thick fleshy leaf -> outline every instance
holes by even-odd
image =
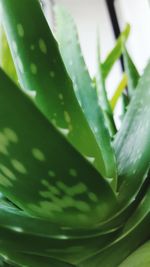
[[[12,79],[18,84],[18,79],[14,64],[12,58],[9,46],[8,45],[8,44],[4,30],[2,25],[0,25],[0,65],[3,69],[9,76]]]
[[[86,261],[79,264],[79,267],[93,267],[97,266],[110,267],[115,267],[117,266],[129,255],[140,245],[146,240],[149,238],[150,234],[149,226],[150,222],[150,190],[149,190],[139,206],[131,218],[127,223],[127,225],[122,234],[122,235],[111,244],[105,248],[103,249],[97,254],[87,260]]]
[[[146,174],[149,167],[150,161],[150,104],[150,62],[146,68],[143,75],[140,80],[137,88],[132,99],[120,130],[116,136],[114,143],[114,146],[116,153],[118,165],[119,179],[118,190],[119,194],[118,198],[121,203],[128,201],[134,200],[135,196],[139,190],[143,182],[147,176]]]
[[[10,209],[3,205],[0,209],[0,224],[1,246],[4,249],[8,249],[14,251],[35,255],[47,256],[53,257],[57,259],[66,261],[70,263],[77,264],[79,261],[84,260],[91,255],[91,256],[102,247],[107,245],[117,237],[119,232],[114,230],[107,233],[103,234],[97,231],[97,235],[92,229],[80,229],[78,230],[61,228],[47,221],[38,218],[34,218],[30,217],[24,213],[14,209]]]
[[[112,50],[108,55],[105,61],[103,62],[102,67],[103,74],[103,78],[106,79],[109,73],[114,65],[121,55],[122,54],[124,45],[129,35],[130,31],[130,26],[128,23],[125,29],[121,34],[118,39],[115,46]]]
[[[102,155],[103,151],[100,151],[99,147],[76,98],[72,85],[61,58],[57,44],[50,30],[42,11],[38,0],[24,0],[20,1],[16,0],[10,0],[2,1],[0,0],[2,9],[2,19],[4,27],[11,50],[13,58],[17,71],[20,83],[22,88],[27,91],[31,90],[35,95],[34,99],[36,104],[48,119],[56,127],[58,131],[62,132],[75,148],[81,152],[86,158],[92,162],[97,169],[101,172],[103,176],[113,178],[114,170],[110,167],[109,175],[107,175],[106,160]],[[111,152],[111,148],[106,140],[105,149]],[[27,15],[30,9],[30,15],[27,20]],[[113,162],[109,165],[112,166]]]
[[[96,87],[97,91],[98,99],[99,104],[103,111],[106,124],[110,134],[110,136],[113,136],[116,132],[117,131],[116,128],[113,117],[113,113],[109,102],[105,85],[105,82],[103,77],[101,61],[100,50],[99,39],[98,37],[97,46],[97,66],[96,83]]]
[[[26,210],[33,214],[37,214],[48,218],[55,223],[63,225],[72,225],[75,227],[80,227],[83,225],[94,225],[108,216],[116,201],[113,193],[108,183],[97,172],[90,163],[86,161],[48,121],[37,109],[31,100],[12,83],[4,73],[0,69],[0,163],[0,188],[3,193],[16,204]]]
[[[12,267],[12,265],[8,264],[5,262],[4,261],[0,256],[0,267]]]
[[[135,89],[136,89],[140,76],[137,69],[132,60],[125,47],[124,50],[123,55],[125,70],[128,77],[128,92],[130,97],[132,97],[133,94]]]
[[[109,133],[105,125],[104,117],[102,109],[99,106],[97,96],[96,89],[93,85],[85,64],[81,51],[76,27],[72,18],[64,8],[58,5],[55,9],[56,16],[57,30],[57,37],[61,54],[65,64],[67,70],[74,84],[74,88],[76,96],[86,117],[92,131],[95,136],[104,160],[106,171],[106,177],[113,178],[111,184],[114,189],[116,188],[116,163],[114,153],[112,147],[110,138]]]
[[[118,266],[121,267],[127,267],[131,266],[136,267],[149,267],[150,265],[150,241],[147,242],[139,248],[133,253],[120,265]]]
[[[25,253],[21,253],[15,252],[6,248],[7,249],[0,249],[0,254],[5,262],[7,263],[5,264],[4,262],[4,267],[6,266],[11,267],[13,266],[18,267],[26,266],[31,267],[59,267],[77,267],[75,266],[62,261],[56,260],[55,258],[38,256],[33,255],[29,255]]]
[[[139,205],[139,204],[145,195],[147,191],[147,188],[149,188],[149,172],[147,176],[147,177],[135,198],[136,199],[129,204],[125,206],[123,205],[121,209],[120,209],[115,213],[114,213],[112,217],[111,217],[106,221],[102,223],[100,228],[98,229],[101,229],[101,234],[102,232],[106,233],[109,229],[118,229],[124,226],[128,219],[129,218],[131,217],[133,213]]]

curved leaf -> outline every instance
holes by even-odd
[[[124,45],[129,35],[130,31],[130,26],[131,25],[127,24],[124,30],[120,35],[116,43],[114,48],[112,50],[108,55],[104,62],[103,61],[102,68],[103,74],[103,78],[106,79],[114,64],[119,58],[121,55],[122,54]]]
[[[137,87],[140,76],[137,69],[132,60],[126,49],[127,48],[124,48],[123,53],[123,57],[125,69],[126,73],[128,77],[128,91],[130,98],[133,95],[134,91],[136,88]]]
[[[147,242],[139,248],[133,253],[120,265],[118,266],[121,267],[127,267],[131,266],[136,267],[149,267],[150,265],[150,241]]]
[[[130,254],[140,245],[147,240],[150,236],[149,223],[150,225],[150,190],[149,190],[139,206],[131,218],[131,223],[130,220],[127,222],[128,226],[119,238],[117,239],[111,244],[102,250],[97,254],[83,262],[79,263],[79,267],[93,267],[97,266],[110,267],[115,267],[117,266]]]
[[[9,43],[21,86],[25,90],[31,90],[33,95],[35,95],[34,99],[35,103],[52,124],[56,127],[58,131],[62,132],[72,145],[80,151],[88,160],[92,161],[94,165],[102,174],[102,175],[107,177],[107,172],[102,154],[100,150],[93,134],[89,127],[84,115],[76,99],[72,84],[69,78],[61,58],[57,44],[50,30],[42,11],[38,0],[24,0],[20,1],[16,0],[9,0],[3,1],[1,0],[3,25],[6,32]],[[26,15],[30,9],[30,15],[27,20]]]
[[[101,247],[105,246],[116,237],[118,236],[119,231],[111,231],[110,233],[102,234],[97,232],[97,235],[92,235],[92,230],[88,229],[89,233],[87,234],[90,236],[86,236],[86,232],[82,229],[78,230],[74,229],[67,229],[61,228],[47,221],[38,218],[34,218],[30,217],[24,213],[14,210],[9,209],[3,205],[0,209],[0,224],[1,246],[4,249],[8,249],[11,251],[16,251],[21,253],[25,253],[34,255],[49,256],[72,263],[76,263],[87,258],[90,254],[92,256]]]
[[[114,146],[116,153],[118,165],[119,178],[118,183],[118,190],[119,194],[118,198],[121,204],[127,201],[132,202],[135,198],[135,196],[140,189],[143,182],[147,176],[147,171],[149,167],[150,161],[150,110],[149,106],[150,100],[150,62],[145,70],[143,75],[141,78],[137,88],[132,99],[125,117],[120,130],[116,136],[114,142]]]
[[[99,146],[105,165],[106,171],[105,176],[107,177],[114,178],[109,182],[115,190],[117,182],[116,173],[116,163],[113,148],[112,150],[111,142],[108,131],[106,128],[102,109],[99,106],[95,86],[93,89],[93,84],[88,72],[82,55],[81,50],[79,43],[77,32],[74,22],[72,18],[65,9],[58,5],[55,9],[57,26],[57,35],[59,46],[63,60],[64,60],[66,68],[74,84],[74,89],[78,100],[90,126]]]
[[[106,218],[113,209],[116,202],[115,197],[108,183],[97,172],[67,141],[44,117],[37,109],[31,100],[13,84],[0,69],[0,136],[1,140],[0,145],[0,190],[17,205],[33,214],[35,214],[49,218],[54,222],[61,225],[71,225],[78,228],[84,225],[89,225],[93,226]]]
[[[11,250],[11,251],[8,249],[0,249],[0,254],[6,263],[6,264],[8,263],[9,264],[5,266],[11,266],[20,267],[24,266],[33,267],[59,267],[75,267],[75,266],[62,261],[60,261],[50,257],[44,257],[40,256],[28,255],[24,253],[21,253],[15,252]]]

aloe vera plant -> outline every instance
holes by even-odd
[[[116,45],[104,62],[100,62],[100,56],[98,51],[98,69],[94,81],[89,74],[81,50],[75,25],[68,12],[61,7],[56,7],[56,38],[51,32],[42,11],[38,0],[0,0],[1,11],[0,76],[0,258],[0,266],[57,267],[140,267],[148,267],[150,263],[149,243],[150,207],[149,171],[150,157],[150,62],[146,67],[142,76],[139,75],[130,56],[125,47],[125,42],[129,33],[128,25],[117,41]],[[113,65],[123,52],[126,73],[112,100],[108,100],[105,85],[105,81]],[[127,110],[119,130],[115,126],[113,109],[127,82],[129,90]]]

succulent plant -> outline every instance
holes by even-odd
[[[1,32],[0,55],[1,64],[0,75],[0,220],[0,246],[1,266],[55,267],[130,267],[150,267],[150,245],[149,241],[150,209],[149,171],[150,159],[150,62],[146,67],[141,78],[124,44],[129,34],[129,24],[117,41],[116,45],[103,63],[100,59],[99,45],[98,44],[97,71],[95,78],[91,79],[82,54],[75,25],[69,14],[61,7],[56,7],[56,33],[54,37],[47,23],[38,0],[0,0],[2,25]],[[105,85],[106,79],[114,64],[123,53],[125,72],[112,101],[108,100]],[[120,96],[123,100],[124,110],[121,127],[117,129],[114,119],[114,108]],[[123,91],[128,82],[128,92]]]

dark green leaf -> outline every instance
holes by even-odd
[[[80,227],[83,225],[89,225],[93,226],[107,217],[112,210],[116,201],[113,193],[108,183],[97,172],[67,141],[43,115],[37,110],[32,101],[11,82],[0,69],[0,153],[0,188],[4,195],[11,199],[15,204],[31,213],[46,217],[57,224],[64,225],[71,225],[74,227]]]
[[[117,184],[116,175],[116,164],[113,150],[111,144],[111,142],[108,131],[106,128],[102,109],[100,109],[104,107],[99,107],[96,91],[94,84],[91,79],[88,72],[82,55],[81,50],[79,43],[77,31],[74,22],[72,18],[64,8],[58,6],[55,9],[56,13],[57,29],[57,36],[61,54],[65,63],[66,68],[72,80],[73,80],[75,93],[78,100],[86,117],[90,127],[97,141],[99,148],[102,153],[105,165],[106,171],[106,177],[113,178],[111,184],[114,190],[116,187],[116,182]],[[111,112],[107,115],[110,116]]]
[[[123,57],[124,61],[125,71],[128,77],[128,91],[130,98],[131,98],[133,94],[135,89],[136,89],[140,76],[130,56],[125,48],[124,47]]]
[[[150,190],[149,190],[139,206],[131,218],[127,223],[128,226],[124,230],[121,236],[108,246],[95,255],[84,262],[79,264],[79,267],[93,267],[97,266],[110,267],[115,267],[117,266],[129,255],[140,245],[146,240],[149,238],[150,234],[149,226],[150,222]],[[130,266],[129,264],[128,267]]]
[[[50,30],[42,11],[38,0],[21,0],[23,1],[14,0],[0,1],[2,6],[2,19],[3,23],[11,50],[21,86],[27,91],[31,90],[35,96],[34,99],[36,104],[52,124],[56,127],[58,131],[62,132],[69,141],[73,145],[89,160],[93,163],[96,168],[101,172],[103,176],[111,178],[114,177],[114,164],[112,158],[109,171],[107,169],[107,162],[99,148],[94,136],[76,99],[72,84],[69,78],[61,58],[57,44]],[[111,152],[112,150],[106,139],[106,144],[105,149]],[[30,15],[27,20],[27,15],[30,9]]]
[[[144,180],[147,176],[146,173],[149,167],[150,161],[150,104],[150,62],[146,68],[142,77],[141,78],[137,88],[132,99],[120,130],[116,136],[114,143],[114,146],[116,153],[118,165],[119,179],[118,190],[119,194],[119,198],[120,204],[128,199],[130,201],[134,200],[135,196],[139,190]]]
[[[10,266],[19,267],[25,266],[32,267],[59,267],[76,267],[73,265],[69,264],[62,261],[56,260],[55,258],[38,256],[33,255],[29,255],[25,253],[21,253],[15,252],[6,248],[7,249],[1,249],[0,255],[3,257],[6,262],[7,265],[3,265],[5,266],[12,267]]]
[[[91,229],[68,229],[63,227],[59,227],[47,221],[37,218],[30,217],[23,212],[17,211],[15,209],[11,209],[1,205],[0,212],[0,225],[1,247],[4,249],[8,249],[11,251],[16,251],[22,253],[26,253],[34,255],[49,256],[72,263],[76,263],[89,257],[89,255],[93,255],[99,248],[105,246],[117,236],[119,231],[111,230],[110,233],[101,233],[97,229],[97,233]]]

